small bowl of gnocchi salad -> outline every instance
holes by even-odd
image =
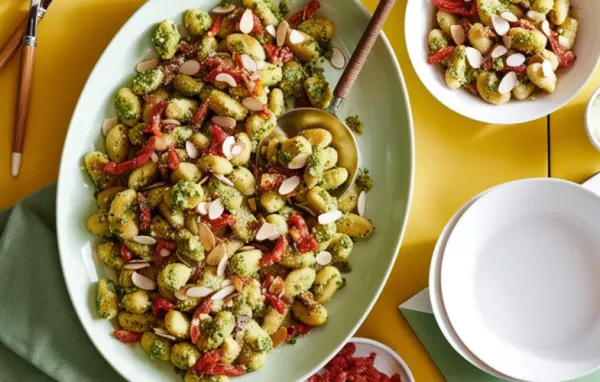
[[[461,115],[486,123],[511,124],[527,122],[547,115],[560,108],[576,95],[592,75],[600,57],[600,46],[593,41],[597,33],[592,17],[600,13],[600,3],[571,0],[409,0],[406,13],[406,39],[409,56],[420,79],[427,88],[440,102]]]

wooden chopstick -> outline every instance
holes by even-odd
[[[26,126],[29,108],[31,90],[32,86],[33,72],[35,58],[36,46],[27,45],[23,47],[21,58],[18,90],[17,107],[15,118],[15,126],[13,138],[11,165],[11,173],[14,178],[19,174],[21,158],[23,150]]]
[[[28,17],[25,17],[19,24],[4,46],[2,48],[0,51],[0,71],[7,64],[10,59],[17,51],[21,45],[24,36],[26,31],[28,21]]]

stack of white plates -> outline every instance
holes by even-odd
[[[494,376],[508,380],[535,381],[566,381],[585,376],[600,368],[600,196],[600,179],[598,174],[583,186],[555,179],[528,179],[497,186],[477,196],[461,208],[445,227],[435,247],[430,273],[430,295],[435,316],[443,333],[454,349],[473,365]]]

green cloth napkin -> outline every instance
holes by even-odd
[[[84,331],[73,309],[64,281],[58,253],[55,222],[56,204],[56,185],[52,184],[24,198],[12,208],[0,212],[0,381],[119,381],[123,380],[98,352]]]

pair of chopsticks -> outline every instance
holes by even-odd
[[[15,123],[12,148],[11,167],[11,173],[13,177],[18,177],[23,149],[31,89],[35,55],[35,50],[37,43],[37,24],[44,16],[53,0],[31,0],[30,14],[22,21],[4,46],[0,51],[0,70],[6,65],[9,60],[17,51],[20,46],[22,46],[19,81],[18,89],[17,108],[15,116]]]

